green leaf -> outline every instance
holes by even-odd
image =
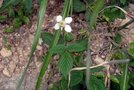
[[[99,72],[103,70],[105,67],[101,66],[96,68],[90,69],[91,71],[91,73]]]
[[[50,52],[56,54],[56,53],[60,54],[64,53],[65,49],[65,45],[57,45],[53,47],[50,49]]]
[[[111,74],[110,78],[112,81],[119,84],[119,80],[116,76],[112,75]]]
[[[134,54],[134,42],[131,42],[129,46],[129,51],[128,49],[129,53],[131,53],[133,56]]]
[[[86,10],[84,3],[79,0],[73,0],[73,8],[74,12],[81,12]]]
[[[110,23],[112,20],[112,23],[115,19],[119,18],[124,19],[125,17],[125,15],[121,10],[114,7],[113,7],[106,9],[104,12],[105,19],[106,17],[108,21],[109,20]]]
[[[53,34],[47,32],[43,32],[45,33],[42,33],[41,37],[43,41],[43,43],[48,44],[50,46],[51,45],[54,38]]]
[[[90,18],[90,25],[92,29],[95,25],[98,15],[104,4],[104,0],[97,0],[95,4],[95,6],[93,10],[93,12]]]
[[[74,62],[72,55],[70,53],[66,52],[64,54],[63,52],[63,56],[62,54],[59,64],[59,67],[61,72],[64,76],[66,79],[68,74],[69,74],[70,70],[73,66],[73,60]]]
[[[13,6],[9,6],[11,7],[8,7],[8,16],[10,17],[14,17],[15,16],[15,12]]]
[[[7,16],[1,15],[0,16],[0,22],[2,22],[7,19]]]
[[[104,81],[102,81],[102,80],[97,78],[97,77],[92,75],[91,77],[90,75],[90,82],[89,80],[90,90],[106,90],[104,83]]]
[[[12,33],[16,30],[12,27],[14,26],[11,26],[4,29],[5,34],[6,33]]]
[[[112,57],[114,59],[122,59],[126,58],[126,54],[123,52],[119,50],[113,54]]]
[[[60,85],[61,83],[61,89],[59,90],[68,90],[68,81],[64,78],[62,78]]]
[[[52,88],[49,90],[59,90],[57,85],[54,84]]]
[[[131,72],[129,76],[129,82],[132,88],[133,86],[134,88],[134,72]]]
[[[71,44],[67,46],[67,50],[70,52],[80,52],[86,50],[87,46],[87,40],[83,40],[77,43]]]
[[[81,52],[80,55],[76,56],[75,57],[75,63],[76,65],[81,66],[81,65],[83,62],[83,56]]]
[[[25,11],[30,12],[32,11],[32,0],[25,0],[24,5],[25,9],[24,7]]]
[[[13,21],[13,25],[15,28],[19,28],[22,24],[22,22],[20,18],[15,18]]]
[[[94,0],[88,0],[86,1],[90,4],[94,2]]]
[[[127,0],[121,0],[119,1],[123,4],[125,4]]]
[[[88,23],[90,20],[91,15],[91,11],[90,10],[86,10],[85,14],[85,18]]]
[[[82,81],[83,77],[83,73],[80,71],[73,71],[71,74],[71,78],[70,85],[71,87],[76,85],[80,83]]]
[[[71,33],[67,33],[65,36],[66,41],[72,41],[74,39],[74,35]]]
[[[122,35],[119,33],[117,33],[114,38],[114,41],[119,44],[122,42]]]
[[[28,24],[30,21],[28,17],[24,16],[23,16],[22,20],[24,24]]]
[[[71,87],[70,86],[70,90],[83,90],[81,88],[81,84],[78,84],[78,85]]]

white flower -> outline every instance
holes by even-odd
[[[54,27],[55,31],[56,30],[60,29],[63,30],[63,27],[66,32],[71,32],[72,30],[71,26],[69,25],[72,21],[72,18],[70,17],[66,17],[64,21],[63,18],[61,15],[58,15],[56,18],[56,22],[57,22]]]

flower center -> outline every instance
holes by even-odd
[[[64,27],[65,25],[65,21],[62,21],[58,23],[61,25],[59,26]]]

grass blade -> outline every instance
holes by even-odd
[[[123,75],[121,80],[121,84],[120,88],[122,88],[119,90],[128,90],[128,63],[126,63],[123,68]]]
[[[42,0],[39,12],[38,21],[37,30],[35,34],[34,41],[32,46],[30,55],[28,64],[27,65],[20,80],[17,86],[16,90],[19,90],[23,81],[26,74],[27,70],[29,66],[32,61],[32,57],[34,52],[36,49],[36,47],[38,43],[38,41],[41,35],[41,32],[43,20],[45,13],[47,5],[48,0]]]
[[[90,26],[92,29],[94,25],[95,25],[97,17],[98,17],[98,14],[102,8],[104,4],[104,0],[97,0],[96,4],[95,5],[94,10],[91,16],[90,22]]]
[[[11,0],[6,3],[5,4],[5,5],[0,8],[0,10],[1,12],[10,5],[14,3],[16,0]]]

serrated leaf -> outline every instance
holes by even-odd
[[[125,15],[122,11],[118,9],[113,7],[114,8],[109,8],[104,11],[105,18],[108,18],[106,19],[113,22],[115,19],[119,18],[124,19],[125,19]]]
[[[52,88],[49,90],[59,90],[57,85],[54,84]]]
[[[121,0],[119,1],[123,4],[125,4],[127,0]]]
[[[83,77],[83,73],[80,71],[73,71],[71,74],[71,78],[70,85],[71,87],[76,85],[80,83],[82,81]]]
[[[131,42],[129,46],[129,52],[134,55],[134,42]]]
[[[90,86],[90,90],[106,90],[105,85],[103,80],[102,82],[102,80],[97,78],[97,77],[92,75],[91,77],[90,75],[90,80],[89,84]]]
[[[54,38],[53,34],[45,32],[43,33],[42,33],[41,37],[43,41],[43,43],[48,44],[50,46]]]
[[[94,2],[94,0],[88,0],[86,1],[90,4]]]
[[[24,15],[22,20],[24,24],[28,24],[30,21],[28,17],[25,16]]]
[[[84,3],[79,0],[73,0],[73,8],[74,12],[80,12],[85,11],[86,8],[85,7]]]
[[[13,21],[13,25],[15,28],[19,28],[22,24],[22,22],[20,18],[15,18]]]
[[[90,10],[86,10],[85,14],[85,18],[88,23],[90,20],[91,15],[91,11]]]
[[[59,64],[59,67],[61,72],[64,76],[66,79],[68,74],[69,74],[70,70],[73,66],[73,60],[74,62],[72,55],[70,53],[66,52],[64,52],[61,57]]]
[[[60,85],[61,83],[61,89],[59,90],[68,90],[68,85],[67,87],[68,81],[64,78],[62,78]]]
[[[0,22],[2,22],[7,19],[7,16],[1,15],[0,16]]]
[[[50,52],[55,54],[58,53],[59,54],[64,53],[65,49],[65,45],[61,44],[63,45],[58,45],[51,48],[50,51]]]
[[[32,0],[25,0],[24,5],[25,8],[27,12],[30,12],[32,8]]]
[[[67,46],[67,50],[70,52],[79,52],[84,51],[87,47],[87,40],[82,40],[84,41],[81,41],[77,43],[71,44]]]
[[[6,33],[12,33],[16,30],[12,27],[14,26],[11,26],[4,29],[5,34]]]
[[[105,67],[101,66],[96,68],[90,69],[91,71],[91,73],[99,72],[103,70]]]
[[[116,76],[112,75],[111,74],[110,78],[112,81],[119,84],[119,80]]]
[[[67,33],[65,36],[66,41],[72,41],[74,39],[74,35],[71,33]]]
[[[122,42],[122,35],[119,33],[117,33],[114,38],[114,41],[119,44]]]

